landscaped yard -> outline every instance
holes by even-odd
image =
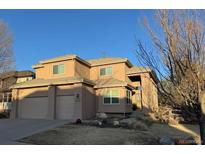
[[[166,136],[174,137],[179,138],[186,138],[191,136],[198,140],[199,138],[198,134],[199,134],[197,125],[180,125],[170,126],[166,124],[158,124],[154,123],[149,129],[148,131],[144,131],[134,130],[122,128],[102,128],[94,126],[76,125],[70,124],[44,132],[27,137],[19,141],[30,144],[64,144],[69,145],[73,144],[92,145],[113,145],[136,144],[159,144],[159,137]]]

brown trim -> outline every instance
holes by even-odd
[[[39,95],[37,96],[32,96],[22,97],[25,98],[36,98],[41,97],[39,98],[45,97],[49,97],[47,96],[43,95],[45,96],[41,95],[43,96]]]
[[[56,93],[56,97],[61,96],[76,96],[73,94],[59,94],[57,95]]]
[[[116,62],[110,62],[97,64],[92,64],[92,61],[91,63],[91,67],[102,66],[114,64],[125,63],[129,65],[130,66],[134,66],[128,61],[130,60],[124,60],[120,61],[120,60]]]

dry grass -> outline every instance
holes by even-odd
[[[134,144],[141,145],[158,144],[158,138],[163,136],[178,137],[187,137],[191,136],[198,135],[198,130],[196,125],[187,125],[183,127],[195,133],[191,133],[183,130],[182,127],[176,128],[168,125],[162,124],[153,124],[148,131],[133,130],[121,128],[101,128],[93,126],[71,125],[67,125],[44,132],[30,136],[21,140],[21,142],[32,144],[51,144],[80,145],[115,145]]]

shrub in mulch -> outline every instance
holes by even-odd
[[[146,131],[148,130],[148,126],[142,121],[138,120],[134,118],[126,118],[128,119],[124,119],[120,121],[120,126],[124,128],[132,129]]]
[[[135,104],[132,105],[132,110],[135,111],[137,110],[137,105]]]
[[[81,124],[82,123],[81,119],[77,119],[75,123],[77,124]]]
[[[9,117],[9,112],[0,112],[0,119],[10,118]]]

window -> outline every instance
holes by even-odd
[[[11,102],[12,100],[12,96],[11,92],[6,92],[8,93],[2,93],[2,95],[0,97],[0,103],[3,102]]]
[[[100,71],[100,76],[109,75],[113,74],[112,73],[112,67],[108,67],[104,68],[101,68]]]
[[[64,64],[60,64],[58,65],[54,65],[53,68],[53,74],[60,74],[64,73]]]
[[[106,93],[104,95],[104,104],[118,104],[119,102],[119,91],[117,90],[110,90],[106,91]]]
[[[127,100],[127,104],[130,104],[131,102],[131,95],[132,97],[131,92],[132,91],[128,90],[126,92]]]
[[[11,102],[12,100],[12,95],[9,91],[7,94],[7,102]]]

